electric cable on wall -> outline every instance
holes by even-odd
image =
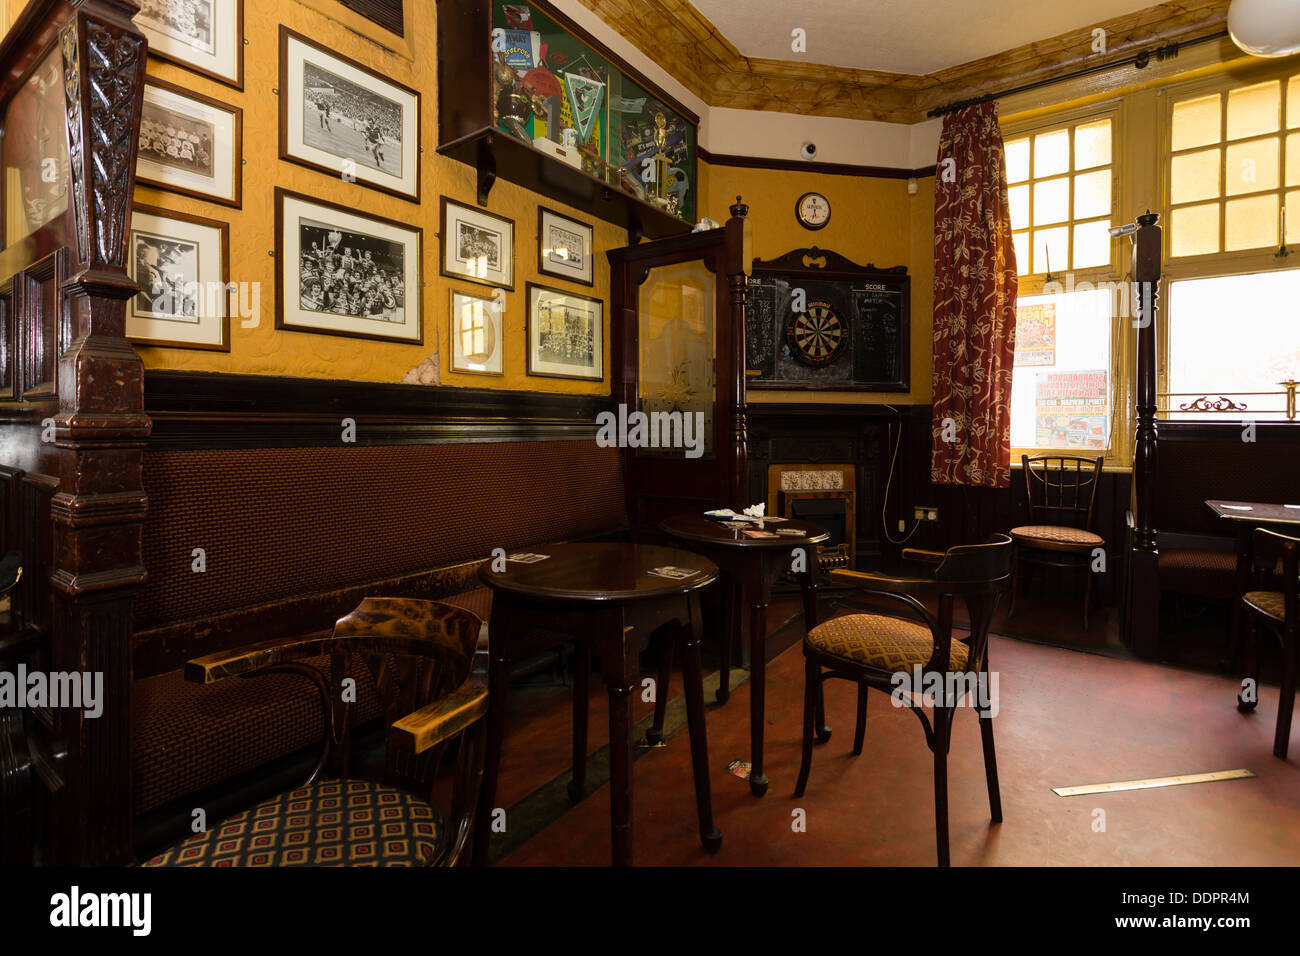
[[[903,426],[901,413],[892,405],[885,405],[898,416],[898,435],[895,439],[881,512],[882,526],[886,538],[891,544],[900,545],[905,544],[911,539],[922,524],[921,520],[916,520],[913,529],[900,539],[894,539],[890,532],[887,514],[889,495],[895,468],[897,454],[901,441]]]

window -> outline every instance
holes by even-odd
[[[1296,322],[1296,303],[1300,301],[1300,268],[1281,271],[1182,280],[1170,282],[1166,378],[1170,416],[1177,419],[1230,420],[1285,420],[1286,397],[1279,394],[1281,383],[1300,374],[1300,322]]]
[[[1114,177],[1112,144],[1113,120],[1108,116],[1042,130],[1005,142],[1011,216],[1018,271],[1022,276],[1055,274],[1111,266],[1112,246],[1108,230],[1111,225]]]
[[[1167,174],[1167,294],[1161,311],[1164,341],[1161,410],[1168,418],[1237,422],[1244,420],[1285,420],[1286,401],[1281,383],[1300,376],[1300,329],[1295,310],[1300,298],[1300,259],[1282,247],[1300,240],[1300,221],[1287,222],[1288,205],[1295,219],[1300,217],[1300,76],[1293,65],[1280,77],[1276,67],[1247,79],[1201,81],[1183,87],[1168,95],[1167,134],[1168,154],[1161,159]]]
[[[1017,454],[1052,449],[1082,454],[1107,452],[1112,443],[1116,389],[1115,322],[1119,313],[1114,251],[1116,246],[1108,232],[1116,217],[1116,110],[1093,111],[1027,129],[1004,132],[1010,208],[1019,277],[1016,342],[1011,401],[1011,443]]]
[[[1015,360],[1011,404],[1011,445],[1018,449],[1065,449],[1073,453],[1104,452],[1110,445],[1113,384],[1111,336],[1114,301],[1111,289],[1100,288],[1018,298]]]
[[[1283,205],[1288,197],[1300,212],[1300,203],[1294,202],[1300,187],[1300,92],[1300,75],[1285,81],[1278,79],[1173,100],[1170,132],[1169,185],[1171,258],[1277,247],[1281,241],[1280,234]],[[1300,222],[1288,227],[1287,242],[1300,238]]]

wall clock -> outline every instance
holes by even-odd
[[[815,191],[809,191],[798,198],[796,205],[796,218],[802,226],[810,230],[818,230],[826,226],[831,214],[831,207],[825,196]]]

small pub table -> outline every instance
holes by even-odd
[[[701,635],[700,591],[718,579],[717,566],[698,554],[670,548],[623,543],[566,543],[541,546],[535,553],[507,556],[504,570],[494,571],[490,560],[480,568],[479,577],[494,593],[489,625],[489,706],[483,780],[475,827],[473,863],[485,865],[499,771],[511,662],[574,639],[578,646],[578,665],[575,681],[572,799],[579,800],[584,790],[587,741],[587,680],[592,650],[600,655],[603,677],[608,688],[611,767],[610,805],[613,864],[631,865],[633,849],[630,698],[639,680],[639,654],[653,631],[667,623],[682,640],[685,689],[700,838],[706,851],[717,852],[722,836],[713,825],[699,646]]]
[[[1240,663],[1242,619],[1241,598],[1248,591],[1250,572],[1253,562],[1253,531],[1259,527],[1278,527],[1291,526],[1293,535],[1300,526],[1300,502],[1293,504],[1282,504],[1240,501],[1206,500],[1206,505],[1219,517],[1230,522],[1235,529],[1237,554],[1230,636],[1230,667]]]
[[[767,610],[774,581],[793,567],[795,549],[803,549],[805,571],[798,573],[806,614],[811,613],[816,597],[817,545],[830,537],[826,530],[815,524],[794,519],[766,520],[761,529],[777,535],[772,538],[757,538],[746,535],[743,529],[700,515],[681,515],[660,521],[660,529],[679,543],[707,556],[729,577],[739,602],[749,606],[751,692],[750,697],[751,766],[749,779],[751,791],[756,798],[765,795],[769,782],[763,771]],[[730,661],[733,636],[741,630],[741,623],[735,611],[736,599],[726,605],[733,610],[722,629],[719,702],[725,702],[729,693]],[[661,669],[653,729],[647,737],[652,744],[662,735],[670,659]],[[758,525],[750,523],[747,528],[759,530]],[[825,723],[819,714],[818,727]]]

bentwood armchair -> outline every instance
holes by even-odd
[[[857,684],[857,715],[853,755],[860,755],[864,744],[868,690],[874,688],[892,696],[897,686],[895,674],[906,674],[914,694],[901,697],[921,722],[933,757],[938,863],[948,866],[947,757],[955,711],[967,689],[971,690],[981,731],[992,820],[998,824],[1002,819],[989,693],[987,644],[990,624],[999,600],[1010,584],[1011,539],[996,533],[986,543],[953,547],[944,553],[906,549],[902,558],[934,565],[932,573],[915,577],[896,577],[839,569],[829,572],[832,583],[851,586],[875,597],[893,600],[905,606],[924,623],[873,613],[844,615],[819,624],[812,620],[804,642],[805,684],[801,768],[794,796],[802,797],[810,774],[814,732],[826,737],[820,714],[823,682],[833,677]],[[967,638],[953,640],[954,600],[962,596],[971,621]],[[934,616],[921,601],[925,598],[938,598],[938,613]],[[922,692],[936,685],[944,690],[927,701]],[[933,711],[932,725],[921,706],[928,703]]]
[[[1275,636],[1282,645],[1283,667],[1273,752],[1279,759],[1287,758],[1297,680],[1298,645],[1300,641],[1300,539],[1263,528],[1256,528],[1253,541],[1254,565],[1251,574],[1275,579],[1268,587],[1277,587],[1281,590],[1260,589],[1246,592],[1241,598],[1246,630],[1246,658],[1248,672],[1253,681],[1253,693],[1238,694],[1238,708],[1243,712],[1252,712],[1258,704],[1258,631],[1261,626]],[[1280,567],[1281,581],[1276,581],[1276,573]]]
[[[445,604],[415,599],[367,598],[352,612],[338,621],[331,634],[257,644],[187,662],[186,679],[202,683],[281,672],[298,673],[315,683],[324,709],[325,740],[322,755],[303,788],[276,796],[178,844],[146,862],[145,866],[392,866],[457,865],[468,846],[482,772],[487,691],[468,676],[482,621],[472,612]],[[383,769],[378,782],[348,774],[349,707],[337,681],[349,654],[361,654],[374,675],[388,726]],[[459,736],[460,744],[449,821],[432,802],[434,780],[445,746]],[[330,654],[332,678],[304,661]],[[323,773],[330,765],[343,772],[327,777]]]

